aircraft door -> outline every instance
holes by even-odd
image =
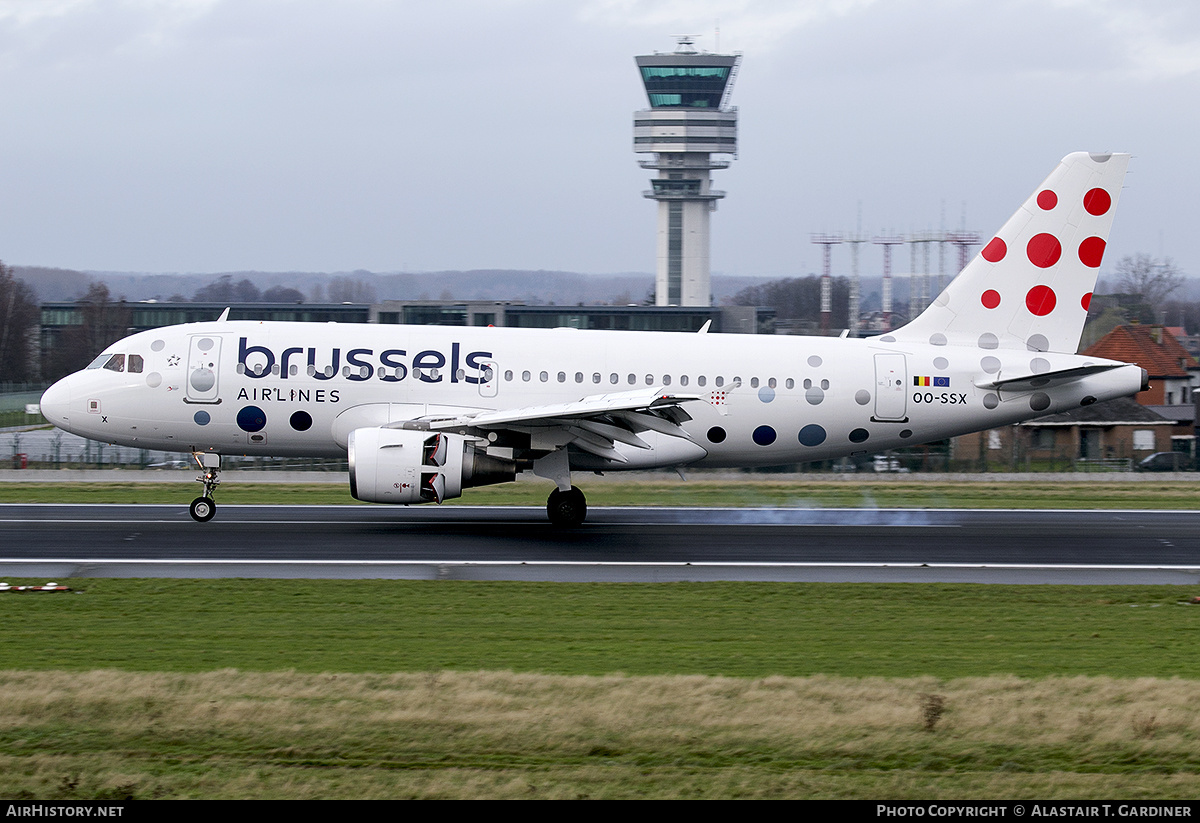
[[[876,388],[874,420],[882,421],[901,422],[906,421],[907,375],[905,355],[900,353],[886,353],[874,355]]]
[[[479,361],[479,369],[481,373],[480,381],[478,384],[479,394],[484,397],[496,397],[500,378],[499,368],[496,362],[492,360]]]
[[[194,335],[190,338],[188,355],[185,399],[191,403],[220,403],[218,376],[220,361],[221,338],[216,335]]]

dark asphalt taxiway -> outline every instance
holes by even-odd
[[[1160,511],[933,510],[597,508],[590,511],[585,525],[570,530],[552,527],[539,508],[461,506],[397,508],[349,506],[221,506],[213,522],[193,523],[184,506],[55,505],[0,505],[0,575],[13,576],[345,577],[603,580],[939,580],[1001,582],[1132,582],[1192,584],[1200,581],[1200,512]]]

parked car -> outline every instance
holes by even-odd
[[[888,455],[875,455],[873,459],[873,468],[875,472],[884,473],[910,473],[909,469],[902,466],[898,458]]]
[[[1159,452],[1151,455],[1138,462],[1135,467],[1135,471],[1192,471],[1194,467],[1193,460],[1189,455],[1179,452]]]

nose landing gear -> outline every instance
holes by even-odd
[[[220,464],[220,454],[194,452],[193,457],[204,473],[196,479],[203,484],[203,495],[194,499],[190,505],[189,510],[191,517],[198,522],[207,522],[215,516],[216,510],[216,504],[213,495],[219,482],[218,475]]]

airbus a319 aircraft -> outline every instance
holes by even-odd
[[[362,501],[399,504],[439,503],[475,486],[507,482],[526,470],[555,484],[546,509],[554,524],[578,525],[586,518],[586,498],[571,482],[572,472],[681,467],[746,467],[814,461],[923,443],[1131,395],[1147,387],[1147,372],[1132,364],[1075,355],[1130,156],[1080,153],[1068,155],[925,312],[897,331],[866,339],[752,335],[256,322],[219,320],[157,329],[132,335],[110,346],[85,369],[60,380],[45,392],[40,407],[47,420],[66,431],[104,442],[149,449],[190,452],[202,469],[203,494],[190,504],[193,519],[211,520],[222,454],[349,457],[351,495]]]

